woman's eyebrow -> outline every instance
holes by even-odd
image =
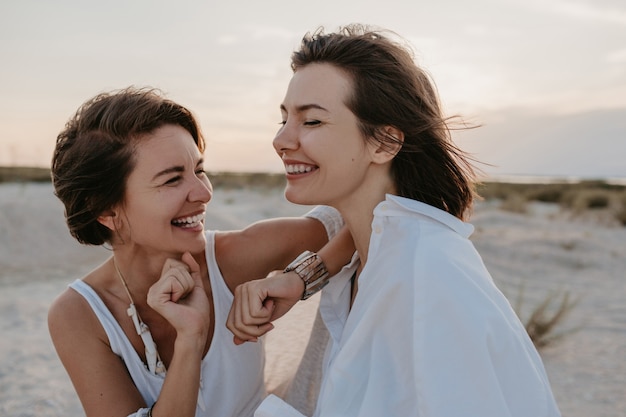
[[[300,113],[310,109],[316,109],[328,112],[328,110],[322,106],[317,104],[312,103],[310,104],[305,104],[297,106],[296,107],[295,109],[297,113]],[[283,112],[287,112],[287,111],[286,107],[282,104],[281,103],[280,108]]]

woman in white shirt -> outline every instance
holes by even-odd
[[[474,228],[465,222],[473,200],[474,170],[468,157],[450,141],[450,119],[443,116],[436,91],[426,72],[415,64],[411,53],[385,33],[353,25],[334,33],[317,32],[306,36],[292,58],[293,75],[281,107],[282,123],[273,144],[286,167],[286,199],[301,204],[325,204],[339,209],[353,237],[357,251],[351,263],[323,289],[319,308],[330,336],[325,353],[321,386],[314,416],[322,416],[537,417],[560,416],[542,361],[511,306],[495,285],[469,238]],[[300,277],[311,275],[307,263],[295,263],[286,271],[296,271],[239,286],[227,325],[240,341],[255,337],[267,329],[266,322],[283,313],[260,303],[266,297],[289,298]],[[272,395],[259,406],[256,416],[297,416],[301,413]]]

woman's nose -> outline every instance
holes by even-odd
[[[189,198],[190,201],[199,201],[204,203],[208,203],[211,200],[213,192],[213,188],[211,183],[206,174],[200,177],[197,177],[190,191]]]
[[[298,145],[297,140],[297,136],[295,133],[294,129],[290,126],[289,122],[285,122],[285,123],[280,129],[273,140],[273,146],[276,152],[281,155],[287,150],[291,150],[296,149]]]

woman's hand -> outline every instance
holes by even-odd
[[[147,299],[148,305],[165,318],[177,330],[177,336],[198,336],[206,338],[209,328],[211,312],[209,301],[203,284],[199,266],[190,253],[186,252],[182,257],[181,261],[174,259],[168,259],[163,266],[161,277],[149,290]]]
[[[257,341],[258,337],[270,331],[273,327],[271,322],[281,317],[299,301],[303,294],[304,284],[302,280],[295,272],[285,273],[274,271],[263,279],[250,281],[240,285],[236,288],[233,303],[225,326],[234,334],[234,343],[238,345],[248,341]]]

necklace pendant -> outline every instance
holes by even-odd
[[[131,303],[127,311],[128,316],[130,316],[133,322],[136,331],[138,335],[142,335],[143,331],[142,325],[145,325],[139,319],[137,311],[135,305]]]

